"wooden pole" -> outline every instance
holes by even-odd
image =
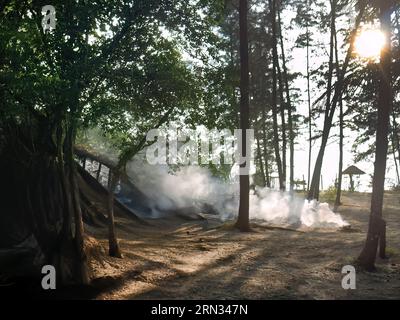
[[[98,181],[100,177],[102,166],[102,165],[100,162],[99,164],[96,176],[96,180]]]
[[[323,177],[321,173],[321,188],[319,189],[324,190],[323,183]]]

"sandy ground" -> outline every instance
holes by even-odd
[[[372,273],[357,270],[357,290],[344,290],[341,286],[341,270],[344,265],[352,264],[360,252],[366,237],[370,194],[345,194],[339,212],[352,226],[351,231],[322,230],[298,231],[254,225],[252,233],[241,233],[231,228],[230,224],[222,224],[213,219],[200,221],[168,220],[152,220],[149,226],[139,226],[134,222],[118,219],[118,234],[125,259],[110,258],[105,255],[107,246],[106,229],[88,229],[101,242],[103,250],[93,249],[91,263],[93,277],[97,279],[93,282],[102,287],[102,291],[94,297],[98,299],[400,299],[400,195],[388,193],[385,197],[384,215],[387,222],[387,238],[389,259],[377,261],[377,271]]]

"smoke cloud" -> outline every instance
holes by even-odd
[[[222,221],[235,219],[238,213],[239,201],[239,188],[238,177],[235,173],[236,167],[232,168],[232,179],[226,182],[213,176],[208,169],[198,166],[185,166],[173,173],[168,165],[149,165],[145,159],[145,151],[133,159],[127,166],[127,174],[133,185],[139,189],[141,193],[136,193],[129,199],[122,199],[128,204],[149,218],[158,218],[169,214],[179,209],[186,208],[188,213],[195,208],[202,208],[205,204],[215,212]],[[250,218],[254,221],[262,222],[274,225],[314,228],[339,228],[349,225],[339,214],[333,212],[327,203],[319,203],[315,201],[308,201],[295,194],[257,187],[250,193]],[[109,158],[118,159],[117,153],[104,138],[99,135],[96,130],[91,130],[88,134],[89,145],[100,153],[106,153]],[[138,199],[143,198],[140,194],[144,195],[147,199]]]
[[[202,204],[206,204],[214,208],[222,221],[236,218],[239,204],[239,186],[236,179],[226,182],[212,176],[208,169],[196,166],[181,167],[177,172],[170,172],[168,166],[153,166],[139,160],[135,160],[130,163],[127,169],[131,181],[151,200],[153,217],[162,216],[162,212],[182,208],[188,208]],[[283,226],[299,226],[314,228],[338,228],[348,225],[339,214],[333,212],[327,203],[319,203],[315,201],[307,201],[296,195],[264,188],[257,187],[250,193],[250,216],[252,220]]]

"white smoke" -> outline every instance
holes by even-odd
[[[154,202],[154,209],[165,210],[171,210],[176,208],[189,207],[199,203],[207,203],[213,206],[219,211],[223,208],[222,203],[233,193],[233,189],[229,185],[214,177],[210,173],[207,169],[195,166],[188,166],[180,168],[177,172],[172,173],[167,165],[160,165],[156,166],[147,164],[146,162],[136,160],[129,163],[127,167],[127,173],[133,183],[149,198]]]
[[[184,166],[174,173],[169,172],[168,166],[155,166],[136,160],[131,162],[127,168],[129,175],[133,183],[153,201],[153,211],[170,210],[188,207],[201,203],[206,203],[216,209],[221,220],[233,219],[237,216],[239,201],[239,186],[235,178],[230,183],[214,177],[206,168],[195,166]],[[250,219],[282,226],[299,226],[314,228],[338,228],[348,225],[339,214],[333,212],[327,203],[319,203],[315,201],[307,201],[295,195],[266,188],[257,188],[250,193]]]
[[[320,203],[314,200],[312,201],[305,200],[295,195],[290,194],[286,192],[282,192],[271,190],[267,188],[257,190],[250,195],[250,218],[261,220],[274,224],[281,225],[294,225],[315,228],[339,228],[348,225],[339,214],[334,213],[329,207],[328,203]]]
[[[205,203],[213,207],[218,213],[221,220],[235,219],[238,213],[239,199],[239,189],[238,176],[234,173],[239,169],[234,166],[231,172],[232,177],[228,183],[212,176],[208,169],[197,166],[188,166],[182,167],[173,174],[167,165],[161,166],[150,165],[144,159],[142,154],[135,157],[127,166],[127,173],[134,185],[148,197],[152,217],[159,217],[163,212],[181,208],[189,208],[200,203]],[[327,203],[319,203],[315,201],[308,201],[296,195],[273,190],[266,188],[257,188],[250,193],[250,219],[276,225],[289,226],[301,226],[313,228],[338,228],[348,225],[339,214],[333,212]],[[87,143],[98,152],[114,160],[118,158],[117,152],[112,148],[110,143],[95,130],[87,132]]]

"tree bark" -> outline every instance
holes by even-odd
[[[339,125],[340,129],[339,136],[339,161],[338,176],[337,189],[335,203],[334,207],[334,211],[337,211],[338,208],[341,204],[342,181],[343,175],[342,176],[343,167],[343,142],[344,138],[343,133],[344,132],[343,127],[343,103],[342,98],[339,102]]]
[[[311,78],[310,71],[310,35],[308,23],[308,19],[307,21],[306,30],[306,44],[307,52],[306,56],[307,74],[307,92],[308,112],[309,120],[308,127],[309,141],[308,164],[307,187],[307,191],[309,191],[310,187],[311,170],[312,150],[312,108],[311,101],[310,80],[310,76]],[[307,6],[309,6],[309,0],[307,0]]]
[[[280,10],[278,10],[278,18],[279,32],[281,51],[282,59],[282,63],[284,83],[286,96],[286,106],[288,114],[289,143],[290,157],[289,162],[290,178],[289,176],[290,191],[293,191],[294,187],[294,143],[295,137],[293,125],[292,109],[292,105],[290,96],[290,92],[288,76],[288,72],[286,64],[286,57],[285,53],[283,37],[282,32],[282,24],[281,19]]]
[[[116,186],[118,182],[118,175],[110,169],[109,173],[108,186],[108,221],[109,251],[109,255],[112,257],[122,258],[122,256],[117,239],[115,227],[114,210],[114,191]]]
[[[392,113],[392,149],[394,161],[396,169],[398,184],[399,187],[400,185],[400,176],[399,172],[400,156],[400,148],[399,135],[397,123],[395,110],[393,108]],[[396,157],[396,150],[398,155],[398,160]]]
[[[102,166],[102,165],[99,161],[98,164],[98,168],[96,174],[96,179],[98,182],[100,177]]]
[[[262,123],[263,143],[263,156],[265,164],[265,170],[266,182],[266,186],[269,188],[271,188],[271,181],[269,171],[269,159],[267,145],[266,123],[266,119],[265,114],[266,112],[265,107],[262,112]]]
[[[73,213],[75,230],[74,237],[78,258],[78,267],[77,274],[80,279],[80,282],[87,285],[90,281],[88,273],[87,258],[84,247],[84,231],[80,197],[79,196],[79,189],[76,178],[77,174],[76,165],[73,154],[75,137],[76,137],[76,121],[72,120],[68,129],[65,144],[66,162],[69,173],[69,181],[71,202]]]
[[[400,176],[398,162],[397,164],[396,152],[394,140],[394,135],[393,131],[391,135],[392,141],[392,151],[393,159],[395,166],[396,175],[397,179],[397,186],[400,186]]]
[[[246,142],[247,135],[246,131],[249,127],[249,63],[248,40],[248,24],[247,20],[248,8],[248,4],[247,0],[240,0],[239,7],[240,40],[240,67],[241,71],[240,82],[240,128],[242,131],[242,150],[241,154],[245,157],[247,156],[247,140]],[[249,181],[249,175],[241,174],[240,177],[240,198],[238,218],[236,226],[240,231],[245,232],[250,231],[249,216],[249,190],[250,186]],[[249,165],[248,163],[240,164],[242,168]]]
[[[77,182],[77,172],[75,163],[73,163],[73,167],[71,171],[71,177],[72,195],[74,204],[74,208],[75,236],[75,242],[77,249],[78,257],[78,261],[80,261],[78,273],[81,280],[82,284],[88,284],[90,281],[88,270],[87,257],[84,246],[84,230],[82,213],[81,206],[81,202],[79,194],[79,188]]]
[[[262,156],[264,160],[265,166],[265,171],[266,185],[269,189],[271,186],[269,170],[269,159],[267,139],[267,135],[266,120],[268,115],[267,112],[267,102],[265,90],[263,90],[263,99],[264,103],[261,112],[262,139],[263,151]],[[262,82],[262,87],[265,87],[265,75],[263,75]]]
[[[283,91],[284,93],[284,86],[283,81],[282,74],[279,62],[278,58],[277,65],[277,71],[279,83],[279,109],[281,121],[282,151],[282,175],[283,185],[280,190],[286,190],[286,169],[287,163],[286,158],[287,144],[286,127],[285,110],[286,104],[284,98]]]
[[[385,223],[382,217],[383,202],[385,181],[386,164],[388,149],[388,140],[390,116],[393,100],[391,85],[391,45],[390,41],[391,27],[391,16],[392,8],[389,1],[379,1],[379,13],[382,31],[385,33],[387,40],[385,45],[381,52],[380,65],[380,73],[378,107],[378,117],[376,137],[376,147],[371,205],[370,217],[367,237],[365,245],[358,259],[358,263],[367,270],[374,270],[377,251],[379,242],[380,242],[380,256],[384,258],[385,254],[384,249],[386,245],[385,232]]]
[[[343,147],[344,133],[344,129],[343,100],[340,96],[339,103],[339,160],[338,177],[335,203],[334,208],[335,212],[341,204],[342,179],[343,175],[342,176],[343,166]],[[340,65],[338,53],[338,47],[337,34],[335,29],[335,53],[336,67],[337,77],[340,73]]]
[[[272,76],[273,80],[272,97],[272,106],[273,128],[273,140],[275,155],[275,160],[277,165],[279,180],[280,191],[285,189],[282,165],[280,154],[279,134],[278,127],[278,121],[277,117],[278,112],[277,103],[278,98],[277,85],[277,66],[278,62],[277,47],[276,12],[276,0],[270,0],[269,2],[271,10],[272,20],[272,42],[273,68],[273,72]]]
[[[332,84],[334,67],[334,50],[335,38],[336,10],[336,0],[332,0],[331,3],[331,10],[330,33],[330,41],[329,60],[327,80],[326,103],[325,107],[324,122],[324,127],[322,139],[322,145],[326,144],[329,135],[329,131],[325,130],[329,125],[329,117],[331,105],[332,88]],[[314,199],[319,199],[320,183],[320,178],[322,167],[322,163],[324,152],[318,156],[315,166],[308,197],[309,200]]]
[[[260,141],[258,137],[256,138],[257,144],[257,155],[259,163],[260,171],[261,171],[262,185],[264,187],[266,187],[266,179],[264,167],[262,153],[260,143]]]

